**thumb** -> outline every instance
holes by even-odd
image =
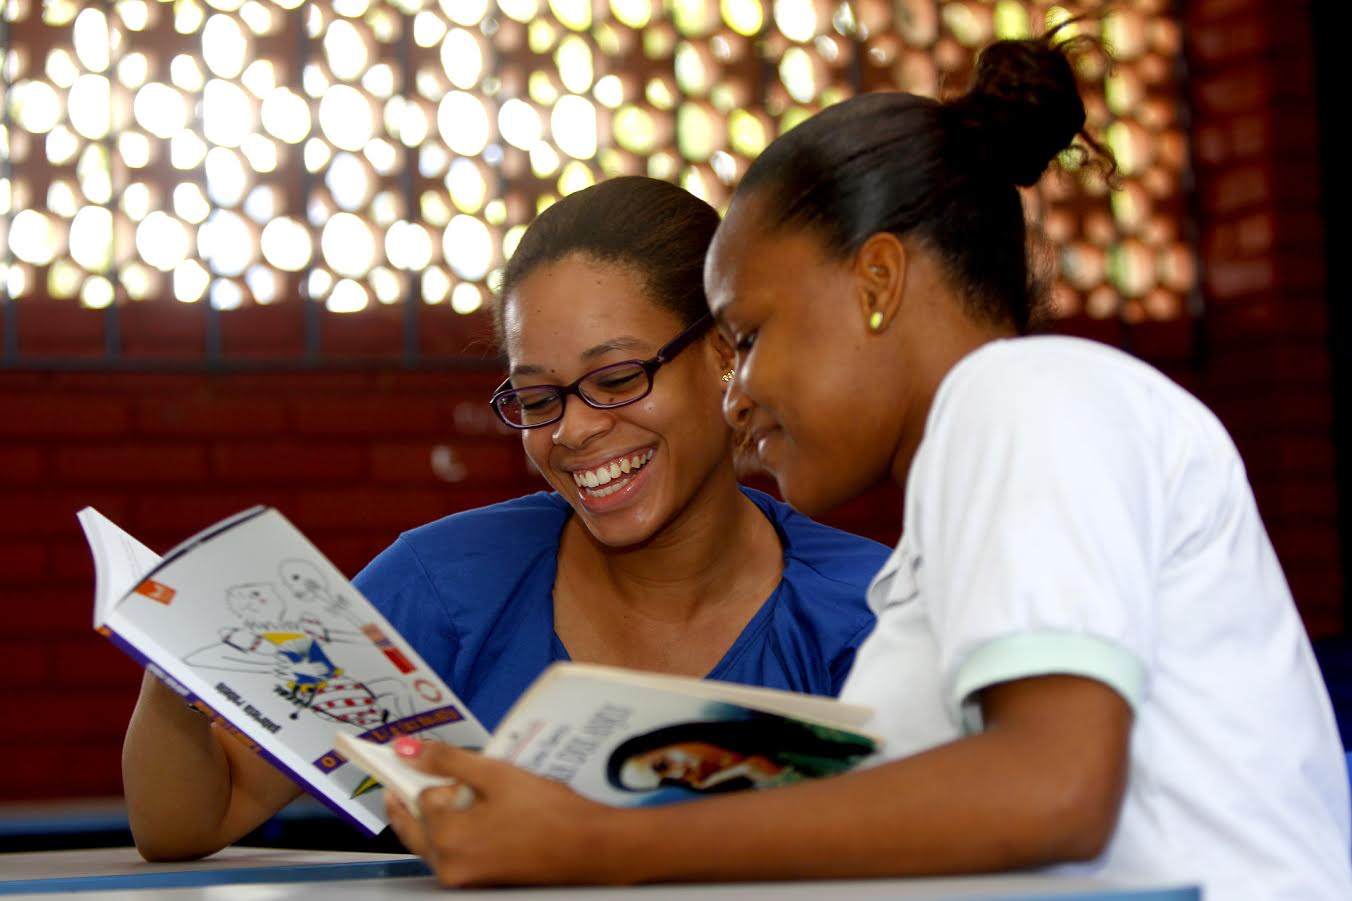
[[[515,768],[509,764],[488,758],[477,752],[465,750],[442,742],[429,741],[418,743],[417,753],[405,758],[414,767],[426,773],[451,778],[470,786],[479,794],[489,794]],[[401,755],[407,753],[404,749],[399,748]]]

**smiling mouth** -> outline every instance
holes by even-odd
[[[585,496],[592,498],[602,498],[614,493],[624,487],[636,472],[651,460],[655,451],[651,449],[613,461],[590,470],[576,471],[571,474],[577,486]]]

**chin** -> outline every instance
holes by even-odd
[[[861,492],[853,487],[833,484],[831,479],[813,476],[800,470],[788,469],[774,473],[779,491],[786,503],[805,515],[816,518],[833,510],[851,500]]]
[[[617,549],[638,545],[650,540],[657,531],[656,520],[646,510],[636,509],[629,509],[606,514],[580,514],[583,524],[596,541],[608,547]],[[574,510],[575,515],[580,515],[576,506]]]

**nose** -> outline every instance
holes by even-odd
[[[754,404],[742,389],[739,370],[734,370],[734,376],[727,386],[722,401],[722,409],[725,420],[734,430],[744,427],[749,420]]]
[[[609,430],[613,423],[613,417],[609,411],[596,409],[588,405],[579,396],[573,395],[564,398],[564,413],[557,422],[551,436],[554,444],[574,449],[580,448],[597,436]]]

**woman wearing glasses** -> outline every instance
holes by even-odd
[[[995,43],[980,56],[970,93],[945,103],[905,94],[866,94],[827,109],[778,138],[747,171],[712,247],[705,273],[710,306],[737,355],[724,410],[749,431],[787,499],[808,512],[830,509],[884,476],[906,487],[903,538],[868,592],[879,623],[861,649],[841,698],[871,705],[890,762],[835,778],[651,809],[613,811],[499,761],[407,741],[397,750],[473,787],[479,800],[458,812],[448,788],[423,793],[421,822],[392,802],[394,828],[449,883],[851,877],[1041,868],[1118,883],[1201,884],[1208,899],[1352,899],[1347,772],[1328,697],[1233,443],[1204,406],[1146,364],[1098,343],[1057,336],[1024,337],[1032,306],[1019,185],[1032,185],[1086,123],[1070,60],[1049,39]]]
[[[572,659],[831,695],[837,693],[874,618],[865,605],[865,588],[888,554],[883,545],[818,524],[763,494],[737,485],[732,433],[720,413],[733,353],[712,329],[702,288],[703,259],[719,221],[715,210],[682,189],[648,178],[621,178],[576,193],[553,205],[531,224],[507,267],[497,317],[499,337],[511,369],[491,403],[504,422],[520,432],[526,454],[554,490],[451,516],[405,533],[356,577],[356,583],[489,729],[549,662]],[[133,833],[144,856],[161,859],[200,856],[235,841],[297,796],[297,788],[265,761],[214,732],[156,680],[148,676],[124,746],[124,779]]]

